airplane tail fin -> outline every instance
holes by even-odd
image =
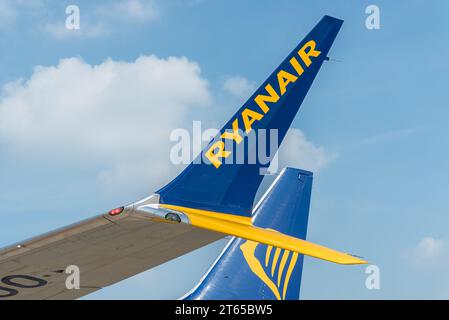
[[[185,170],[171,182],[156,192],[160,197],[160,203],[247,217],[251,216],[255,196],[263,177],[261,170],[268,168],[275,154],[303,101],[322,64],[327,58],[329,50],[343,22],[343,21],[326,15],[285,59],[228,122],[211,142]],[[263,146],[270,146],[269,155],[266,151]]]
[[[303,255],[290,251],[252,241],[239,238],[233,238],[205,276],[194,290],[185,296],[185,299],[229,299],[233,300],[246,299],[298,299],[299,295],[303,263]],[[306,239],[312,183],[313,177],[311,172],[297,169],[285,168],[268,190],[254,210],[253,224],[265,228],[269,228],[300,239]]]

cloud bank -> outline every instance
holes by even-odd
[[[183,126],[189,110],[193,108],[205,108],[211,105],[211,95],[208,88],[208,82],[201,76],[199,65],[184,58],[171,57],[163,60],[154,56],[143,56],[132,62],[121,62],[108,60],[98,65],[91,65],[77,58],[62,59],[57,66],[47,67],[36,67],[30,79],[7,84],[3,89],[0,105],[0,140],[6,148],[24,159],[66,166],[72,164],[79,166],[96,166],[100,167],[99,179],[106,183],[119,182],[159,181],[169,174],[169,132],[174,128]]]
[[[279,150],[279,161],[280,167],[294,167],[314,172],[316,172],[325,167],[337,158],[337,154],[326,151],[324,147],[319,147],[315,145],[310,141],[309,141],[301,130],[294,128],[290,128],[285,137],[284,141]]]
[[[122,62],[109,59],[98,65],[91,65],[78,58],[62,59],[57,66],[37,66],[29,79],[9,83],[3,87],[0,99],[0,142],[3,154],[11,154],[31,165],[39,164],[51,168],[84,168],[96,171],[99,187],[118,192],[127,186],[133,190],[139,190],[159,187],[183,168],[170,164],[170,151],[174,143],[170,141],[170,133],[177,128],[191,128],[191,112],[202,113],[205,121],[212,113],[213,97],[206,79],[202,77],[199,65],[185,58],[171,57],[164,59],[153,56],[142,56],[132,62]],[[334,159],[335,155],[327,153],[323,147],[316,147],[299,129],[290,129],[279,152],[280,166],[291,166],[316,171]],[[242,94],[250,82],[242,78],[237,81],[243,88],[231,87]]]

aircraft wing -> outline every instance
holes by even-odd
[[[159,222],[135,212],[129,206],[121,214],[114,216],[107,213],[4,249],[0,249],[0,299],[75,299],[159,265],[224,237],[224,235],[185,224]],[[80,271],[80,289],[67,290],[65,282],[69,275],[64,272],[69,265],[76,265]]]

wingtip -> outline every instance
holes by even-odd
[[[360,257],[353,255],[349,254],[347,255],[351,258],[344,264],[353,265],[357,265],[368,264],[368,261],[365,260]]]
[[[344,21],[345,20],[341,19],[328,15],[326,15],[322,18],[333,22],[335,22],[341,24],[345,23],[344,22]]]

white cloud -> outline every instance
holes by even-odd
[[[256,88],[255,84],[251,82],[247,79],[245,77],[239,76],[235,76],[227,79],[225,81],[223,85],[223,89],[235,97],[241,99],[249,98],[250,95],[254,92]]]
[[[419,243],[417,247],[415,252],[418,258],[423,259],[430,259],[438,257],[442,252],[444,247],[444,241],[430,237],[424,237]]]
[[[158,15],[158,11],[156,10],[155,1],[153,0],[120,0],[115,3],[110,7],[111,9],[109,12],[111,15],[117,18],[129,18],[141,20],[146,21],[155,19]]]
[[[170,176],[171,169],[169,158],[169,134],[172,129],[182,126],[190,109],[210,106],[211,98],[207,81],[201,77],[199,66],[185,58],[171,57],[163,60],[153,56],[142,56],[132,63],[108,60],[98,65],[90,65],[77,58],[63,59],[57,66],[36,68],[29,80],[11,83],[4,87],[0,101],[0,139],[9,151],[31,162],[43,163],[47,166],[67,166],[73,164],[98,169],[98,179],[106,185],[123,183],[136,188],[147,184],[157,185]]]
[[[435,263],[443,259],[445,255],[445,250],[446,244],[443,239],[437,239],[433,237],[428,236],[421,239],[419,243],[414,248],[406,250],[404,253],[405,258],[411,260],[414,265],[419,266],[423,266]]]
[[[301,130],[292,127],[288,132],[279,150],[279,160],[280,168],[286,167],[288,166],[308,170],[314,172],[318,171],[337,158],[337,154],[328,152],[322,147],[315,146],[312,142],[307,139]]]

